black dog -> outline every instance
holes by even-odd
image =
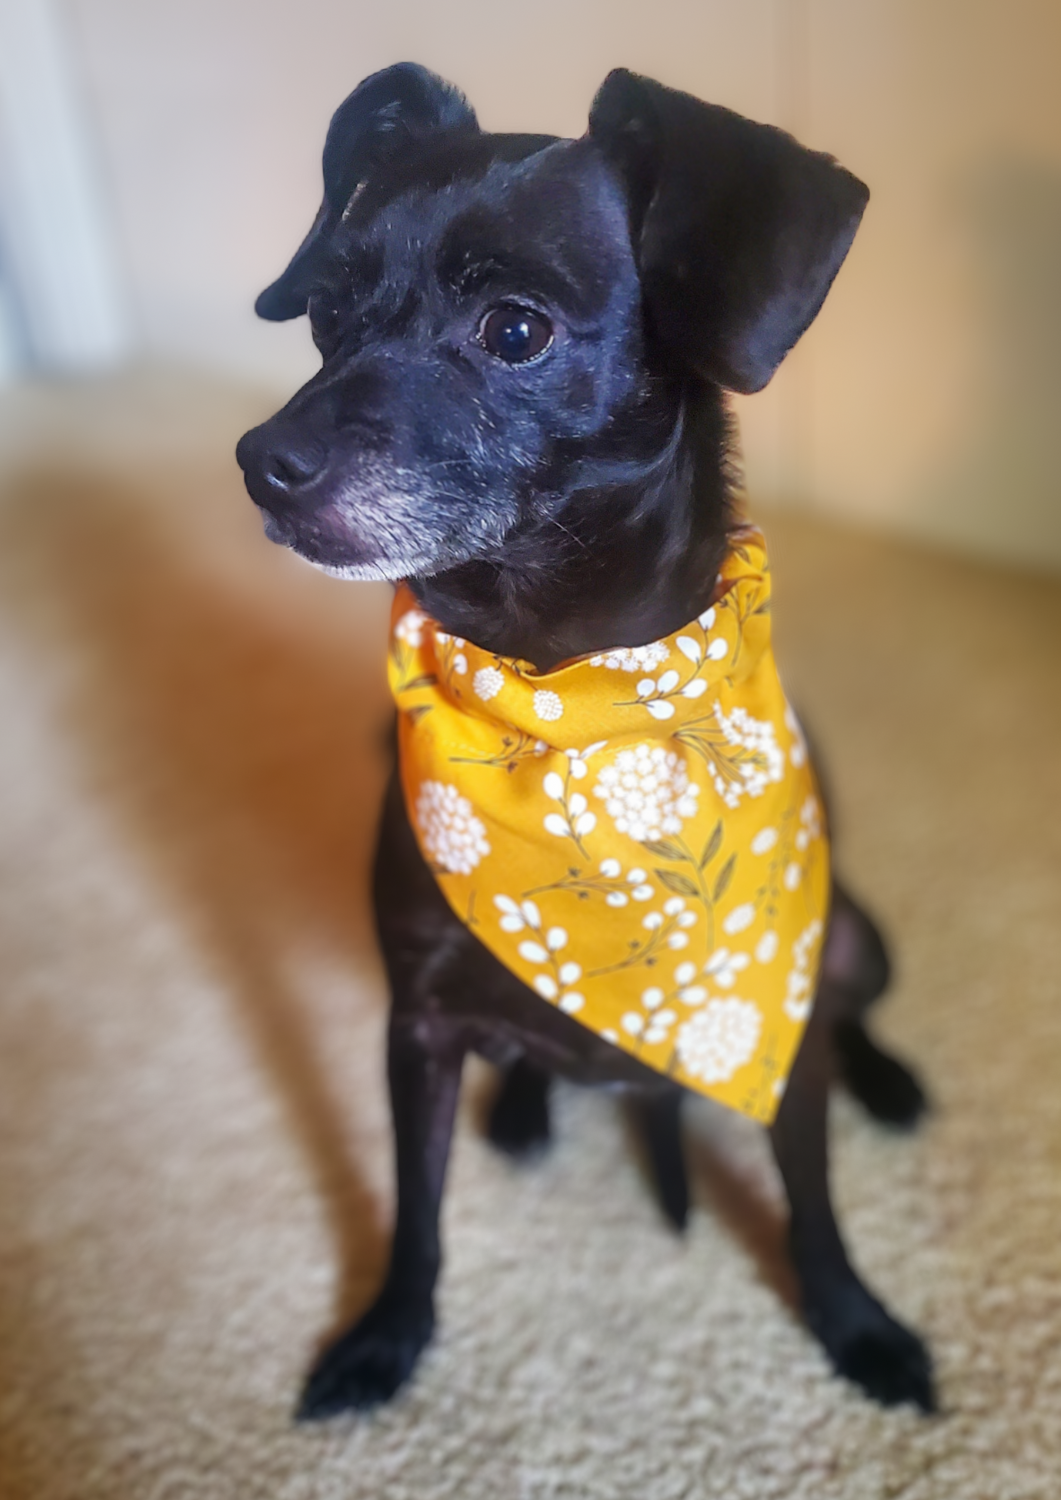
[[[334,115],[324,151],[324,203],[286,273],[258,299],[257,312],[277,321],[309,313],[323,368],[277,415],[242,438],[237,456],[269,536],[342,578],[407,579],[423,608],[447,630],[545,671],[563,660],[614,646],[643,644],[679,628],[707,606],[733,521],[731,431],[723,392],[759,390],[816,314],[849,247],[869,195],[858,179],[779,132],[620,70],[604,81],[582,140],[482,133],[464,97],[422,68],[400,64],[365,81]],[[434,1326],[433,1292],[440,1264],[438,1213],[464,1054],[473,1048],[506,1070],[489,1129],[496,1144],[517,1152],[547,1139],[549,1075],[626,1085],[641,1099],[648,1144],[665,1209],[680,1226],[688,1204],[679,1130],[680,1089],[526,989],[453,915],[419,852],[395,777],[386,798],[374,878],[379,934],[393,990],[388,1062],[397,1146],[398,1208],[390,1271],[375,1306],[322,1355],[299,1408],[307,1419],[388,1399],[409,1375]],[[869,1041],[861,1016],[888,982],[886,951],[872,923],[836,885],[817,1001],[771,1135],[791,1206],[791,1244],[807,1320],[838,1368],[879,1400],[933,1406],[930,1360],[920,1340],[889,1316],[851,1268],[833,1217],[827,1182],[827,1094],[837,1063],[851,1088],[880,1119],[910,1124],[925,1102],[913,1077]]]

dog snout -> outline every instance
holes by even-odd
[[[254,429],[241,439],[236,452],[237,461],[252,485],[252,492],[260,504],[268,504],[270,496],[280,500],[294,498],[314,485],[326,466],[327,456],[324,445],[298,438],[293,434],[267,431],[269,423],[262,428]]]

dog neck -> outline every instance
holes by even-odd
[[[525,660],[545,672],[563,661],[614,646],[638,646],[672,633],[709,605],[735,517],[733,501],[733,429],[718,388],[698,385],[684,392],[665,443],[634,479],[582,489],[554,515],[531,517],[509,533],[496,553],[428,577],[407,580],[421,607],[446,630],[498,655]]]

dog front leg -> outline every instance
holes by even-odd
[[[833,1213],[828,1186],[828,1095],[832,1069],[830,1041],[830,997],[823,986],[770,1134],[791,1207],[790,1242],[807,1322],[827,1351],[838,1371],[885,1405],[913,1402],[927,1412],[935,1409],[930,1358],[921,1339],[898,1323],[866,1288],[849,1262]]]
[[[388,1071],[395,1132],[397,1183],[397,1214],[388,1274],[378,1298],[365,1315],[326,1349],[309,1376],[297,1413],[299,1420],[319,1420],[349,1409],[365,1408],[389,1399],[409,1377],[434,1328],[434,1290],[440,1266],[439,1210],[458,1096],[464,1048],[453,1037],[436,1034],[431,1018],[391,1019],[388,1050]]]

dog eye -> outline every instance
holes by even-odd
[[[495,309],[485,316],[479,330],[479,341],[489,354],[513,364],[524,363],[534,359],[545,351],[553,341],[553,329],[550,323],[538,314],[527,309],[512,306]]]

